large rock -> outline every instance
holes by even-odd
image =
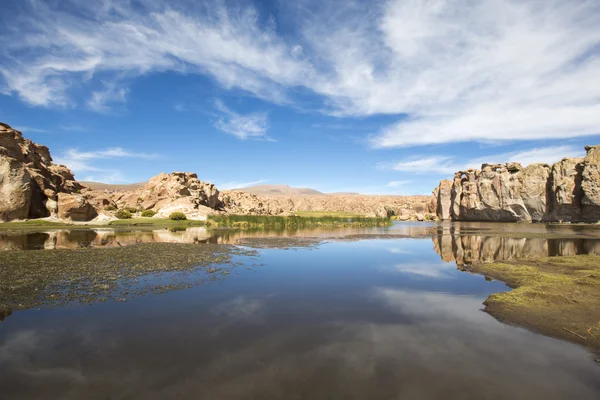
[[[78,221],[88,221],[93,219],[98,215],[97,211],[90,203],[86,197],[80,194],[59,193],[57,205],[58,213],[58,218],[63,220]]]
[[[206,220],[208,215],[214,214],[215,210],[201,204],[199,199],[188,196],[177,199],[163,206],[154,216],[154,218],[168,218],[174,212],[181,212],[186,215],[187,219],[194,220]]]
[[[21,132],[13,129],[8,124],[0,123],[0,221],[57,216],[58,193],[72,193],[80,191],[84,187],[74,180],[73,174],[66,167],[53,164],[48,147],[36,144],[22,136]]]
[[[183,172],[174,172],[170,174],[162,173],[150,179],[149,181],[143,188],[129,192],[116,195],[115,201],[121,206],[136,207],[143,209],[152,209],[157,211],[178,199],[183,198],[191,198],[193,203],[215,209],[219,208],[220,204],[219,196],[219,192],[213,184],[200,181],[195,173]]]
[[[481,170],[473,169],[457,172],[451,186],[449,181],[442,181],[434,191],[431,203],[437,205],[436,215],[441,219],[485,221],[540,222],[595,222],[600,220],[600,147],[586,146],[587,154],[585,158],[566,158],[556,163],[551,167],[545,164],[532,164],[524,168],[520,164],[512,162],[504,164],[483,164]]]
[[[452,190],[453,182],[449,180],[442,180],[439,185],[434,192],[434,199],[432,203],[434,207],[432,211],[437,215],[440,220],[447,220],[451,219],[452,195]]]

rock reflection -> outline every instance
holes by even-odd
[[[470,264],[478,262],[490,262],[510,260],[520,258],[555,256],[564,256],[584,254],[600,254],[600,239],[555,239],[533,238],[522,238],[474,235],[455,235],[441,233],[432,237],[435,250],[445,262],[455,261],[460,265]]]

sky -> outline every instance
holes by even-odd
[[[0,0],[0,120],[23,132],[24,136],[49,147],[55,162],[67,165],[78,179],[114,183],[142,182],[161,172],[189,171],[223,189],[259,184],[285,184],[331,192],[357,192],[369,194],[429,194],[441,179],[450,179],[456,171],[490,162],[553,163],[565,157],[583,157],[584,145],[600,143],[600,0],[396,0],[378,1],[296,0],[240,1],[144,0]]]

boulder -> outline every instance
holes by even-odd
[[[58,193],[73,193],[79,191],[84,187],[77,182],[69,169],[64,166],[53,164],[48,148],[23,138],[22,133],[13,129],[8,124],[0,123],[0,195],[0,221],[57,216]]]
[[[74,221],[88,221],[94,219],[98,214],[95,208],[90,203],[86,197],[80,194],[58,193],[58,216],[60,219]]]
[[[452,197],[452,190],[453,182],[449,180],[442,180],[439,185],[434,192],[435,202],[434,201],[435,207],[434,212],[440,220],[447,220],[451,219]]]
[[[24,219],[28,218],[31,205],[31,178],[25,166],[13,158],[4,157],[0,156],[0,221],[8,221],[16,219]]]
[[[208,215],[214,214],[215,210],[206,206],[202,205],[198,199],[187,196],[175,200],[162,207],[153,218],[168,218],[174,212],[181,212],[186,215],[187,219],[194,220],[206,220]]]
[[[193,203],[214,209],[220,208],[221,204],[219,198],[219,192],[213,184],[200,181],[195,173],[183,172],[174,172],[170,174],[162,173],[150,179],[149,181],[143,188],[128,192],[115,194],[114,201],[121,207],[138,207],[145,210],[150,209],[157,211],[170,204],[174,201],[181,198],[191,198]]]

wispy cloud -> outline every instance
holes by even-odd
[[[264,183],[267,181],[263,179],[263,180],[250,181],[244,182],[236,181],[226,182],[218,185],[219,189],[228,190],[233,189],[244,188]]]
[[[17,126],[13,128],[26,134],[30,132],[33,133],[49,133],[50,131],[46,129],[37,128],[33,127],[25,126]]]
[[[87,103],[88,108],[96,112],[103,113],[111,112],[111,106],[116,103],[125,103],[129,89],[125,87],[119,87],[119,82],[103,82],[104,86],[104,90],[93,91],[91,97]]]
[[[300,35],[279,35],[275,20],[262,18],[258,11],[244,3],[244,7],[227,7],[226,2],[209,2],[190,8],[191,1],[147,2],[144,6],[127,2],[77,2],[77,14],[39,0],[31,0],[20,5],[0,39],[0,74],[3,78],[2,93],[18,95],[23,101],[36,106],[66,106],[73,103],[71,89],[92,79],[98,74],[133,77],[158,71],[172,71],[210,76],[225,89],[241,89],[259,98],[279,104],[300,102],[298,93],[317,93],[322,113],[355,117],[383,114],[399,116],[397,122],[383,127],[369,139],[373,147],[397,147],[461,141],[485,141],[528,140],[573,137],[600,134],[600,58],[597,53],[600,43],[600,2],[592,1],[567,2],[562,0],[530,1],[494,0],[476,3],[469,0],[444,1],[390,0],[378,2],[285,2],[280,11],[294,16],[290,30]],[[225,119],[218,124],[225,131],[243,137],[261,136],[263,118],[256,116],[245,130]],[[101,111],[108,102],[126,98],[121,88],[91,95],[90,107]]]
[[[176,103],[173,107],[175,111],[180,112],[184,112],[188,110],[188,107],[183,103]]]
[[[77,124],[64,124],[59,126],[59,129],[63,131],[72,132],[83,132],[87,131],[88,128],[85,126]]]
[[[220,100],[216,100],[215,105],[220,114],[217,120],[214,124],[216,128],[226,133],[231,134],[243,140],[248,139],[272,140],[267,136],[268,120],[266,113],[260,113],[240,114],[233,111],[229,108]]]
[[[159,157],[155,154],[132,152],[118,147],[92,151],[81,151],[77,149],[69,149],[59,156],[54,159],[54,163],[64,165],[71,169],[75,174],[84,173],[90,174],[82,179],[86,181],[96,181],[106,183],[118,183],[127,182],[123,173],[117,169],[100,167],[92,162],[96,160],[122,158],[147,159],[153,159]]]
[[[429,156],[421,157],[417,156],[391,164],[382,165],[382,167],[391,169],[402,172],[429,174],[431,173],[449,175],[460,170],[464,170],[470,168],[480,168],[482,164],[487,163],[503,164],[507,162],[518,162],[525,166],[534,163],[541,163],[552,164],[560,160],[565,157],[582,157],[585,155],[583,150],[574,146],[563,145],[538,148],[528,150],[500,153],[467,160],[462,160],[447,156]]]
[[[130,158],[153,159],[159,156],[156,154],[131,152],[119,147],[109,148],[101,150],[91,151],[80,151],[77,149],[68,149],[65,153],[64,158],[81,161],[97,159],[112,158]]]

